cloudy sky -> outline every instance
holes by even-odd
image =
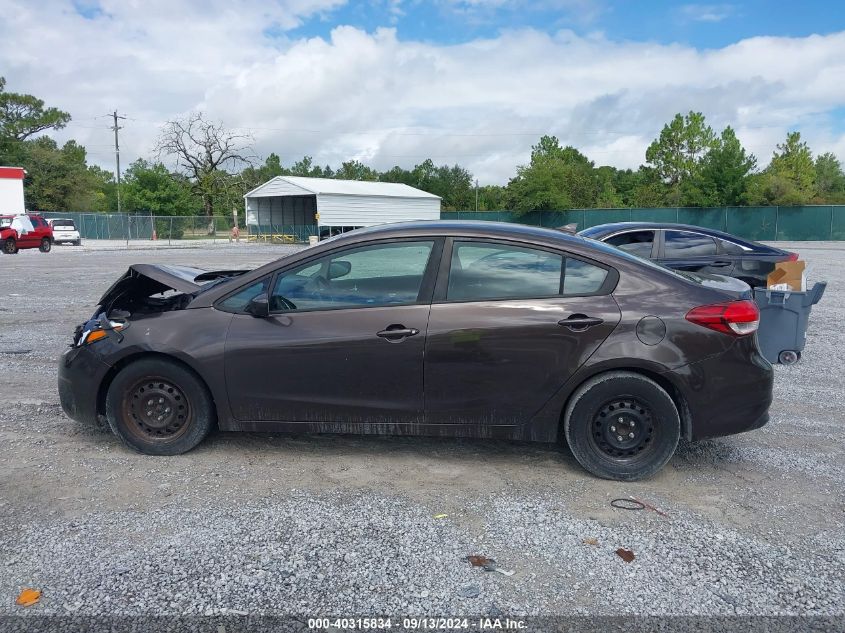
[[[832,151],[845,161],[845,7],[835,2],[756,0],[696,4],[647,0],[0,0],[0,69],[9,90],[32,93],[71,113],[74,121],[56,138],[76,138],[88,148],[91,161],[113,168],[112,135],[106,114],[116,109],[127,118],[121,131],[122,163],[149,156],[162,122],[196,110],[254,137],[254,152],[262,158],[275,151],[288,164],[308,153],[323,165],[354,157],[382,170],[396,164],[409,167],[426,158],[465,165],[484,183],[505,183],[541,134],[553,134],[586,152],[596,163],[632,168],[643,162],[645,148],[676,111],[701,110],[716,129],[732,124],[745,144],[765,164],[788,130],[800,130],[816,152]]]

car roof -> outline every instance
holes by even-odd
[[[642,229],[691,231],[743,245],[757,249],[770,250],[774,251],[778,250],[751,240],[744,239],[726,232],[701,226],[678,223],[644,222],[616,222],[592,226],[579,231],[579,235],[590,237],[602,236],[621,231]]]
[[[429,221],[410,221],[385,224],[362,228],[340,234],[320,243],[330,242],[334,244],[347,241],[368,240],[381,237],[387,238],[420,235],[484,236],[502,238],[511,237],[526,240],[551,240],[557,242],[562,241],[580,245],[584,245],[584,239],[573,234],[555,229],[505,222],[470,220],[433,220]]]
[[[652,268],[656,265],[604,243],[559,230],[519,224],[491,221],[433,220],[392,223],[353,230],[321,241],[315,245],[267,263],[236,278],[247,284],[255,281],[277,269],[281,263],[288,263],[292,266],[301,261],[316,257],[340,247],[362,245],[375,240],[387,240],[418,237],[422,239],[444,237],[509,240],[525,243],[526,247],[545,245],[555,249],[564,249],[576,256],[580,256],[617,268],[623,267]],[[192,303],[192,307],[206,307],[231,290],[225,283],[200,295],[202,299]],[[659,269],[669,274],[668,269]]]

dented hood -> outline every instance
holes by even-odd
[[[232,277],[248,271],[238,270],[207,271],[202,269],[185,266],[154,264],[134,264],[109,288],[99,300],[98,305],[105,307],[110,306],[116,299],[130,295],[134,297],[147,297],[172,290],[182,293],[191,294],[201,289],[205,283],[216,279]]]

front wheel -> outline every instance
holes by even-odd
[[[564,415],[564,428],[566,439],[574,456],[585,469],[601,478],[628,481],[643,479],[656,473],[668,462],[674,453],[680,437],[680,416],[673,400],[661,386],[640,374],[618,371],[600,375],[589,380],[577,390],[570,400]]]
[[[51,241],[47,238],[43,238],[40,243],[39,250],[43,253],[49,253],[51,250],[51,245],[52,247]]]
[[[18,252],[18,248],[16,242],[13,238],[8,238],[3,245],[3,252],[6,254],[15,254]]]
[[[209,433],[216,420],[212,399],[204,383],[191,370],[176,362],[165,359],[143,359],[132,363],[119,372],[109,387],[106,399],[106,416],[113,432],[128,446],[140,452],[151,455],[174,455],[186,452],[198,445]]]

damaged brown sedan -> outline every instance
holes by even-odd
[[[135,265],[104,294],[92,319],[77,327],[73,343],[59,363],[59,389],[62,406],[69,417],[89,423],[101,418],[129,446],[146,454],[173,455],[193,449],[214,427],[226,431],[281,431],[489,437],[566,443],[584,468],[601,477],[630,480],[652,475],[669,461],[681,436],[692,440],[753,430],[766,423],[772,395],[772,367],[759,353],[755,335],[758,313],[745,284],[723,276],[679,274],[597,242],[553,230],[487,222],[421,222],[381,226],[348,233],[251,271],[204,271],[186,267]]]

